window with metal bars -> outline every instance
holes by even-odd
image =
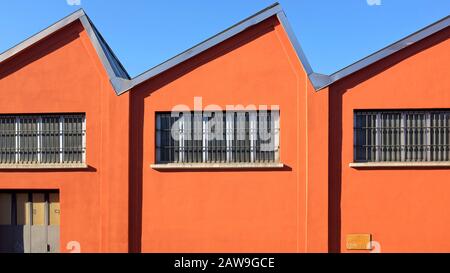
[[[270,163],[279,161],[279,111],[273,111],[199,112],[188,112],[176,114],[168,113],[156,113],[156,163]]]
[[[85,114],[67,114],[61,115],[49,114],[47,115],[0,115],[0,164],[64,164],[85,163],[85,153],[86,151],[85,138],[86,131],[85,126]]]
[[[425,111],[355,111],[354,116],[355,127],[354,128],[354,158],[356,162],[425,162],[450,161],[450,110],[446,111],[438,110],[429,110]]]

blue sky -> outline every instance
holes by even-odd
[[[135,76],[234,24],[239,21],[272,4],[275,0],[166,0],[162,1],[146,0],[117,0],[113,1],[101,0],[0,0],[0,52],[4,51],[81,7],[85,10],[130,74]],[[321,73],[329,74],[358,60],[413,32],[450,14],[450,0],[279,0],[314,70]],[[81,1],[81,5],[68,5],[66,1],[73,2]]]

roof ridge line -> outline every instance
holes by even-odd
[[[358,71],[393,54],[410,46],[450,26],[450,15],[448,15],[404,37],[399,39],[392,43],[344,67],[329,75],[331,82],[325,86],[321,87],[321,89],[326,87],[333,83]]]
[[[242,32],[250,27],[275,15],[285,30],[292,45],[315,90],[318,91],[345,77],[350,75],[419,41],[450,26],[450,15],[443,18],[365,57],[329,75],[317,73],[313,70],[294,33],[280,4],[276,2],[219,33],[159,64],[136,76],[131,78],[125,68],[92,22],[83,8],[79,9],[41,31],[31,36],[0,54],[0,63],[7,60],[50,35],[73,22],[79,19],[87,32],[98,55],[106,70],[113,88],[117,95],[122,94],[150,79],[191,58]]]
[[[27,38],[0,53],[0,63],[12,57],[20,52],[24,50],[36,42],[46,37],[51,34],[60,29],[62,24],[65,26],[73,22],[86,14],[83,8],[80,8],[49,26],[44,29],[33,34]]]
[[[129,89],[141,84],[146,81],[181,63],[195,56],[228,39],[256,24],[273,16],[274,16],[283,11],[280,4],[277,2],[269,6],[226,29],[212,36],[188,49],[174,56],[159,64],[136,76],[131,79],[132,83]],[[130,90],[123,90],[121,93],[126,92]]]

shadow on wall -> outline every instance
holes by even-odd
[[[143,154],[144,150],[143,141],[143,137],[144,117],[144,113],[145,99],[158,90],[199,67],[244,45],[274,30],[274,27],[280,23],[273,16],[262,23],[252,27],[239,34],[177,66],[154,78],[143,83],[132,90],[130,95],[131,99],[130,106],[130,155],[129,204],[129,251],[133,253],[137,253],[141,252],[142,225],[143,179],[143,172],[144,168],[150,168],[151,162],[143,162]],[[291,170],[287,166],[284,170]]]
[[[13,225],[0,225],[0,253],[25,253],[25,244],[24,239],[25,235],[24,227],[20,225],[17,226]]]
[[[43,168],[41,169],[37,168],[33,168],[25,169],[21,168],[15,169],[16,168],[6,169],[1,169],[2,174],[3,173],[17,173],[19,169],[19,171],[22,173],[66,173],[77,172],[84,173],[93,172],[93,173],[97,172],[97,168],[94,167],[89,165],[90,166],[84,167],[65,168],[61,169],[55,168],[56,169],[47,168]]]
[[[59,49],[70,43],[78,38],[80,33],[83,29],[82,25],[77,21],[40,41],[36,44],[28,48],[11,59],[7,60],[0,64],[0,80],[11,74],[12,74],[26,66]],[[67,31],[68,28],[71,31]]]
[[[346,234],[341,234],[341,223],[342,219],[341,210],[341,203],[342,183],[346,183],[342,179],[342,168],[348,167],[342,165],[342,135],[343,97],[347,91],[365,81],[385,71],[406,59],[448,39],[450,31],[450,28],[447,29],[400,51],[340,81],[329,87],[329,100],[330,104],[329,117],[329,197],[329,252],[334,253],[341,252],[341,237]],[[357,171],[377,171],[374,169],[361,169]]]
[[[289,166],[285,165],[284,167],[280,168],[272,169],[274,168],[263,168],[253,169],[249,168],[245,169],[246,168],[238,169],[209,169],[205,170],[199,169],[168,169],[154,170],[163,173],[167,172],[174,173],[176,172],[181,173],[189,172],[190,173],[196,172],[200,173],[205,172],[224,173],[226,175],[227,172],[234,172],[232,173],[241,172],[289,172],[293,169]]]

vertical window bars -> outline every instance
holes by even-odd
[[[86,147],[85,135],[86,131],[84,114],[75,114],[71,115],[19,115],[15,116],[11,115],[0,116],[0,164],[62,164],[85,163]]]
[[[434,110],[432,111],[355,111],[354,115],[355,119],[354,136],[355,143],[354,148],[354,156],[356,162],[415,162],[446,161],[450,161],[450,149],[449,145],[450,131],[450,111],[444,111]]]
[[[203,112],[181,113],[179,117],[172,117],[170,113],[156,113],[156,162],[161,163],[258,163],[279,161],[279,111],[237,111],[235,112]]]

